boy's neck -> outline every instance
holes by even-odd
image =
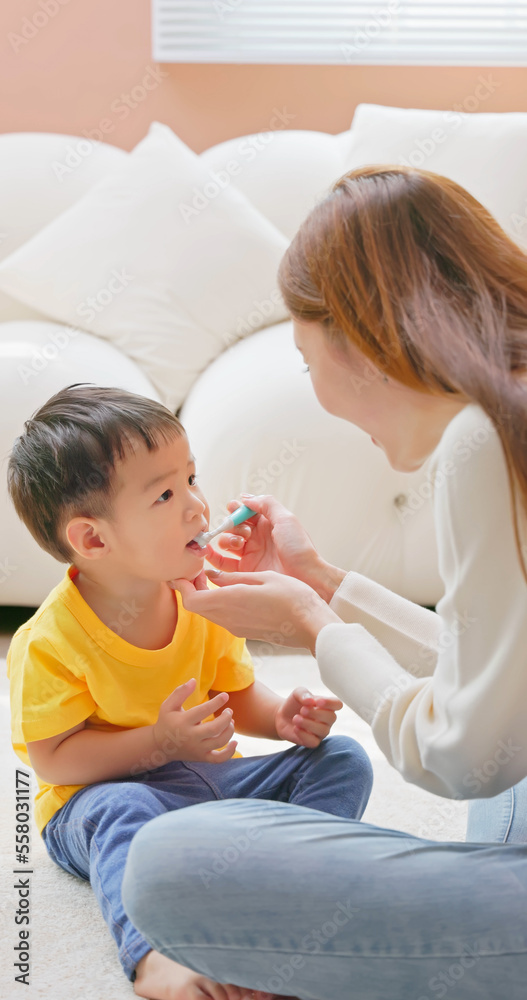
[[[85,601],[103,623],[126,641],[140,648],[153,649],[161,649],[170,644],[173,638],[178,616],[176,595],[166,582],[121,580],[120,584],[100,580],[80,569],[73,577],[73,581]]]

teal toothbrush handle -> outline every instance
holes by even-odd
[[[208,532],[200,532],[194,539],[201,548],[205,547],[210,541],[214,537],[218,534],[242,523],[257,513],[245,504],[238,508],[223,521],[221,525],[212,531]]]
[[[234,527],[244,522],[251,517],[257,513],[246,505],[242,505],[229,515],[230,521],[231,519]]]

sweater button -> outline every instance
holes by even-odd
[[[403,507],[407,502],[407,494],[401,493],[395,497],[393,502],[396,507]]]

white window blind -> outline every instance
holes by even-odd
[[[507,2],[488,3],[483,0],[455,0],[406,2],[399,0],[352,2],[348,0],[186,0],[153,0],[153,57],[157,62],[344,64],[465,65],[487,66],[527,65],[527,3]]]

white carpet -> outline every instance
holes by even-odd
[[[14,885],[18,877],[12,874],[15,863],[15,772],[20,763],[10,746],[8,683],[3,662],[0,679],[0,704],[2,741],[0,770],[2,813],[0,828],[1,899],[0,910],[0,996],[6,1000],[45,998],[56,1000],[130,1000],[135,995],[118,962],[115,947],[88,884],[62,871],[49,859],[37,830],[32,830],[31,863],[30,986],[14,982],[14,946],[18,941],[18,928],[15,924],[15,906],[18,897]],[[332,732],[349,734],[363,744],[372,759],[375,775],[373,792],[364,817],[368,822],[410,832],[433,839],[464,840],[467,804],[440,799],[405,783],[397,772],[390,767],[373,741],[369,727],[350,710],[344,707]],[[312,657],[298,651],[283,652],[276,647],[268,646],[269,655],[256,657],[258,679],[284,696],[297,685],[304,684],[315,693],[325,693]],[[239,737],[239,749],[244,755],[276,752],[280,745],[275,742]],[[0,636],[0,656],[5,656],[10,637]],[[261,649],[261,644],[249,644],[249,648]]]

